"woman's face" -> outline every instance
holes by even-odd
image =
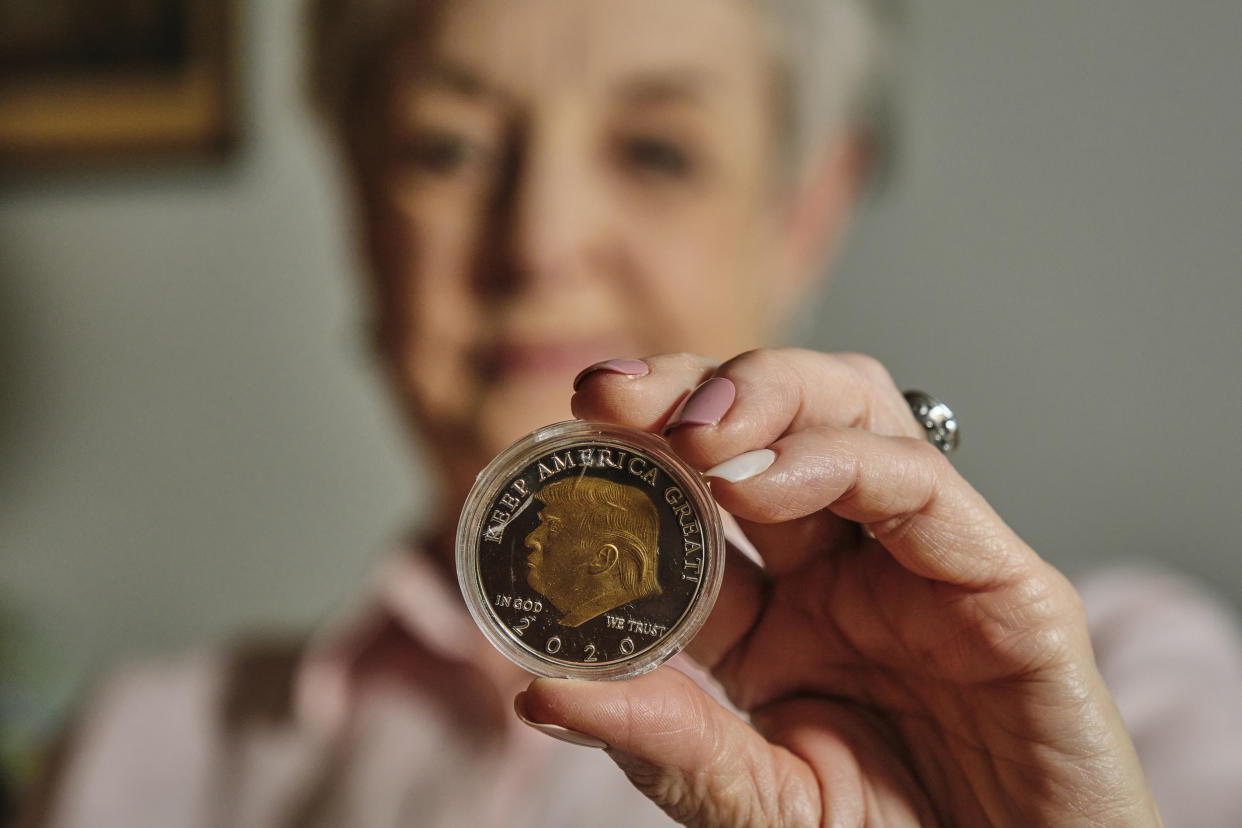
[[[455,0],[445,3],[435,25],[394,56],[386,114],[359,161],[372,265],[377,279],[380,341],[399,394],[434,450],[468,459],[472,469],[529,429],[569,417],[570,382],[582,367],[602,359],[684,350],[723,358],[766,341],[773,319],[771,293],[789,274],[783,243],[784,212],[776,187],[776,98],[756,4],[742,0]]]

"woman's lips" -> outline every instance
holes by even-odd
[[[508,340],[498,342],[487,350],[484,362],[489,373],[497,377],[560,378],[571,378],[586,365],[619,355],[621,347],[612,339],[592,338],[588,339],[540,342]]]

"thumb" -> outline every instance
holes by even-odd
[[[739,717],[722,706],[692,680],[669,666],[634,679],[612,683],[538,678],[514,700],[519,716],[534,726],[550,725],[598,739],[635,786],[676,821],[693,826],[736,825],[794,825],[819,824],[821,813],[819,785],[808,765],[784,748],[768,742]],[[561,737],[584,745],[590,742],[567,733]]]

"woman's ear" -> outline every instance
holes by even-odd
[[[864,136],[855,131],[836,134],[817,152],[812,151],[791,184],[783,229],[785,247],[788,259],[784,303],[791,309],[827,271],[826,265],[834,258],[845,235],[854,209],[866,182],[870,163],[870,153]]]

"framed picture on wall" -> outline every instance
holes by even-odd
[[[4,0],[0,5],[0,163],[10,167],[33,161],[77,161],[189,153],[218,155],[233,145],[237,132],[235,8],[232,0]]]

